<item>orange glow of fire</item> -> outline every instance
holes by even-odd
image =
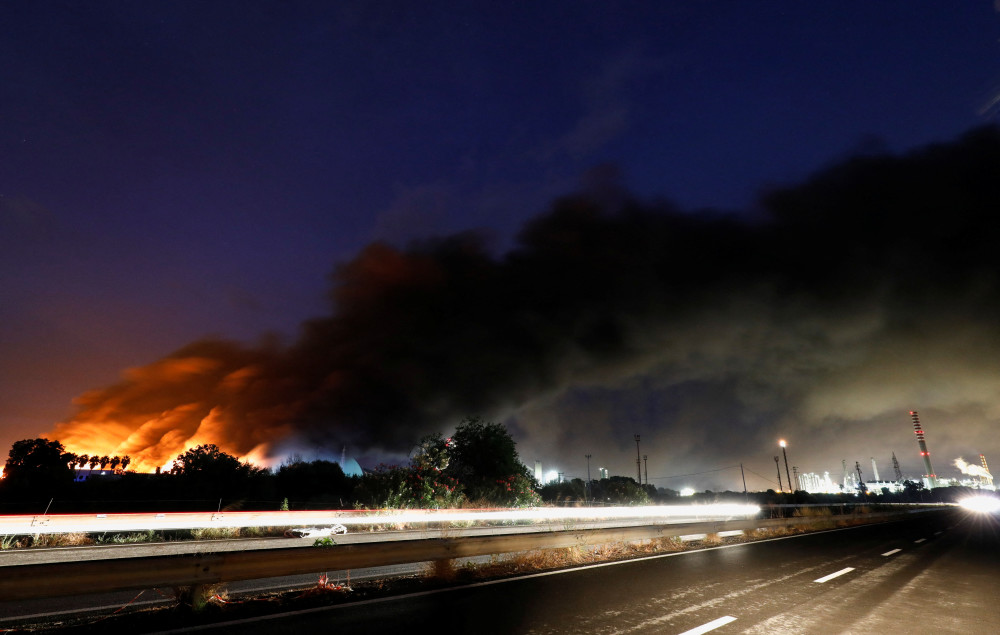
[[[237,349],[211,350],[207,355],[192,354],[169,357],[143,367],[128,370],[119,384],[85,393],[75,400],[79,412],[72,419],[59,424],[46,436],[60,441],[69,452],[88,455],[130,457],[128,469],[140,472],[154,472],[157,468],[169,469],[178,456],[199,445],[214,444],[227,454],[264,464],[269,440],[282,437],[287,431],[273,420],[283,420],[288,413],[269,412],[265,425],[251,425],[256,418],[242,407],[242,396],[255,390],[260,373],[256,366],[239,357]]]

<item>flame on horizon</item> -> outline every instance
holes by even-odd
[[[236,348],[212,345],[213,356],[209,357],[195,344],[166,359],[126,372],[122,382],[106,389],[90,391],[76,400],[80,411],[73,420],[58,425],[52,434],[70,451],[79,454],[111,454],[132,457],[131,467],[138,472],[153,472],[158,468],[168,470],[177,456],[198,445],[215,444],[224,452],[257,463],[265,463],[267,442],[249,429],[244,436],[232,434],[241,427],[234,418],[242,415],[234,402],[241,392],[252,387],[255,376],[255,366],[231,363],[235,357],[220,354]],[[278,424],[266,429],[273,433],[280,433],[282,425]]]

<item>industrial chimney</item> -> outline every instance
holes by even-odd
[[[911,418],[913,422],[914,431],[917,437],[920,454],[924,462],[926,470],[924,477],[929,488],[933,488],[937,486],[936,481],[936,476],[933,471],[931,465],[923,431],[916,411],[910,411]]]

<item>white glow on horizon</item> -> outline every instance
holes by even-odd
[[[1000,499],[990,496],[980,495],[967,498],[960,501],[959,505],[968,510],[983,513],[995,513],[1000,511]]]
[[[683,497],[691,496],[694,495],[695,491],[693,488],[689,487],[685,487],[680,490],[680,495]]]

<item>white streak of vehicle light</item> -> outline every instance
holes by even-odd
[[[703,505],[589,508],[555,508],[469,510],[465,509],[445,510],[328,510],[316,511],[131,513],[0,516],[0,534],[5,534],[167,530],[176,529],[254,527],[280,527],[331,524],[337,523],[347,526],[376,525],[416,525],[432,523],[474,522],[491,523],[505,522],[590,521],[629,519],[668,522],[680,519],[703,520],[720,520],[755,516],[760,511],[757,506],[733,504],[711,504]]]

